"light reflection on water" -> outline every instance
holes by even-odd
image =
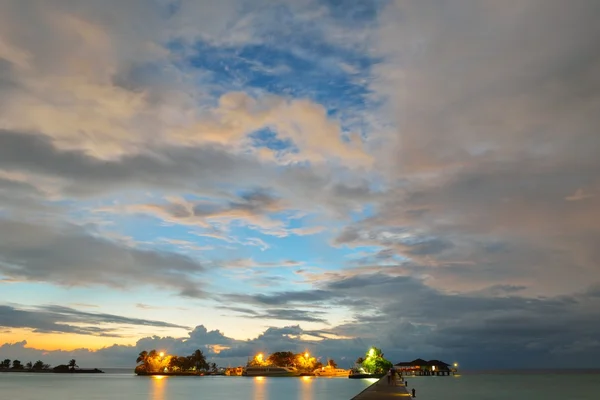
[[[161,375],[159,376],[152,376],[151,380],[152,388],[152,400],[165,400],[165,388],[167,381],[166,376]]]
[[[301,378],[302,382],[301,395],[301,400],[313,400],[313,396],[314,390],[312,383],[313,383],[312,377],[306,376],[302,377]]]
[[[254,377],[254,400],[267,400],[268,398],[266,389],[266,385],[265,378],[263,377]]]

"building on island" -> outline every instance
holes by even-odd
[[[451,365],[439,360],[431,360],[427,361],[419,358],[409,362],[400,362],[394,365],[395,370],[402,375],[425,376],[447,376],[456,374],[457,370],[457,364]]]

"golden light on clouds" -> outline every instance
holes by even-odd
[[[87,348],[94,350],[110,346],[114,344],[125,345],[130,345],[135,344],[137,338],[127,338],[105,337],[64,333],[37,333],[27,329],[17,329],[12,329],[7,333],[2,333],[2,343],[15,343],[27,340],[27,348],[43,349],[51,351],[56,350],[73,350],[81,348]]]

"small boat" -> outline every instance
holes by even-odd
[[[245,374],[247,376],[299,376],[300,372],[296,368],[292,367],[287,367],[267,366],[263,367],[253,366],[251,367],[246,367]]]
[[[349,375],[350,371],[351,370],[337,368],[333,368],[330,366],[324,366],[326,367],[319,368],[314,370],[313,372],[314,376],[327,377],[345,377]]]

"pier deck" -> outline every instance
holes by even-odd
[[[386,375],[380,379],[380,380],[373,384],[351,399],[352,400],[383,400],[403,398],[411,398],[411,395],[407,389],[397,376],[391,384],[388,384]]]

